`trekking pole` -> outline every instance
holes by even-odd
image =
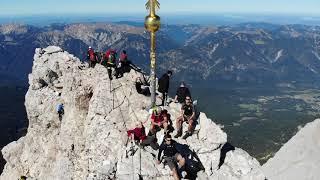
[[[139,175],[139,180],[143,180],[143,178],[141,172],[141,148],[138,149],[140,149],[139,152],[140,150],[139,157],[140,164]]]
[[[134,168],[134,165],[133,154],[132,157],[132,176],[133,180],[134,180],[134,170],[135,172]],[[131,149],[133,152],[133,140],[131,140]]]
[[[126,158],[128,158],[128,154],[127,147],[129,140],[129,136],[126,141],[125,145],[126,149],[125,147],[125,154],[126,152],[125,157]]]

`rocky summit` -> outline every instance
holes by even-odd
[[[143,150],[134,144],[135,153],[131,156],[126,156],[126,150],[132,148],[129,142],[126,148],[127,130],[133,128],[135,123],[139,121],[147,121],[144,126],[149,127],[150,115],[147,108],[150,102],[149,98],[137,93],[134,84],[136,78],[142,75],[132,70],[121,78],[110,81],[107,75],[107,69],[99,64],[94,68],[88,68],[87,64],[82,62],[76,57],[56,46],[50,46],[43,49],[39,48],[35,50],[32,72],[29,76],[29,87],[26,97],[25,104],[29,121],[28,131],[27,135],[9,144],[2,149],[3,156],[7,162],[3,172],[0,177],[1,180],[15,180],[24,175],[29,179],[50,180],[89,179],[93,180],[116,179],[126,180],[131,179],[161,179],[166,180],[172,178],[169,167],[162,164],[157,166],[155,156],[158,152],[147,147]],[[186,158],[197,157],[195,161],[202,165],[204,170],[197,171],[197,179],[241,180],[264,180],[265,176],[258,161],[243,150],[238,148],[229,151],[225,148],[227,144],[227,134],[212,120],[206,117],[205,113],[200,113],[195,133],[185,140],[181,139],[175,139],[183,148],[192,153],[184,154]],[[180,105],[172,103],[165,107],[170,114],[174,125],[180,111]],[[56,112],[56,107],[59,103],[63,103],[65,112],[61,120]],[[225,156],[224,163],[218,168],[219,163]],[[157,134],[161,140],[162,131]]]
[[[263,165],[263,169],[266,174],[270,179],[275,180],[289,179],[296,180],[318,180],[320,175],[319,170],[320,155],[319,157],[320,149],[320,119],[316,119],[316,120],[312,122],[307,124],[278,151],[273,158],[269,159],[267,163]]]

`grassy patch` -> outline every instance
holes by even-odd
[[[254,40],[254,43],[257,45],[264,45],[266,43],[264,41],[260,40]]]
[[[249,111],[255,111],[256,112],[260,110],[260,109],[259,105],[253,104],[241,104],[237,105],[242,109],[245,109]]]

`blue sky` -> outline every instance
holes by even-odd
[[[161,8],[160,14],[173,13],[222,13],[226,12],[237,13],[266,13],[289,14],[299,14],[320,15],[320,0],[160,0]],[[99,14],[103,13],[110,14],[119,14],[128,15],[132,13],[146,13],[144,6],[146,0],[0,0],[0,15],[21,15],[44,14]]]

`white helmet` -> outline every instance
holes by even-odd
[[[89,46],[89,50],[90,49],[93,47]]]

